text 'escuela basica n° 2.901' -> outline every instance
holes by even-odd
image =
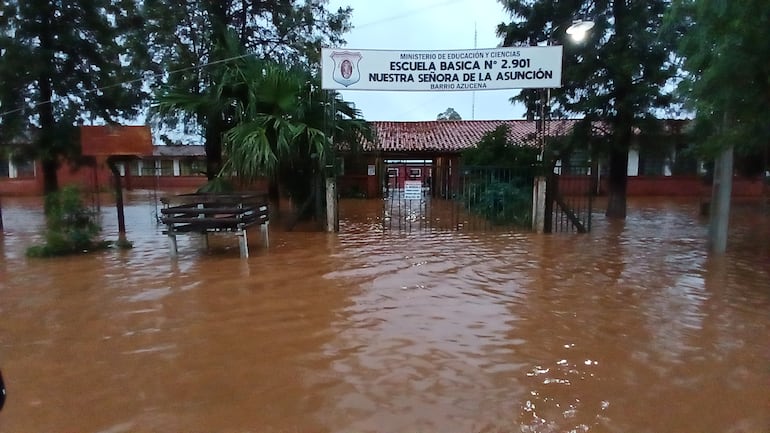
[[[417,83],[431,84],[431,89],[452,89],[473,88],[482,89],[487,88],[487,83],[494,81],[545,80],[553,79],[553,70],[532,67],[533,63],[529,57],[522,56],[520,51],[497,51],[449,53],[402,53],[400,59],[388,62],[388,72],[369,72],[367,77],[370,82]]]

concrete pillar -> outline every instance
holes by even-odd
[[[545,219],[546,191],[546,178],[543,176],[538,176],[534,178],[533,193],[532,225],[532,230],[538,233],[544,233]]]
[[[338,223],[336,183],[336,178],[332,177],[328,177],[326,180],[326,227],[327,232],[338,232]]]

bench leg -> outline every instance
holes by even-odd
[[[266,248],[269,247],[269,222],[266,222],[261,225],[261,233],[264,247]]]
[[[171,258],[172,257],[176,257],[178,254],[178,250],[176,236],[171,230],[169,230],[168,237],[170,253]]]
[[[249,258],[248,244],[247,233],[246,229],[241,229],[238,233],[239,238],[240,256],[242,258]]]

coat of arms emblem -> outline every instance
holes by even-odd
[[[334,81],[346,87],[356,83],[360,80],[360,73],[358,64],[362,57],[361,52],[339,51],[335,51],[330,56],[334,62],[334,69],[332,77]]]

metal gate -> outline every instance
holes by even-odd
[[[419,172],[417,167],[413,166],[405,169],[412,171],[406,175],[393,168],[389,170],[384,187],[383,212],[382,224],[385,230],[401,232],[444,230],[481,231],[530,231],[532,223],[532,204],[535,167],[512,168],[464,166],[433,171],[433,167],[425,166]]]
[[[569,232],[587,233],[591,231],[593,198],[596,188],[596,178],[592,174],[592,166],[571,166],[563,167],[559,166],[554,169],[547,178],[546,193],[545,225],[544,229],[546,233]]]

